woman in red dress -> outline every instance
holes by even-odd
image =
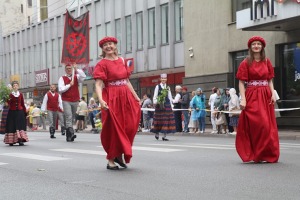
[[[26,108],[24,104],[24,101],[23,94],[18,91],[19,85],[17,81],[12,82],[12,91],[9,97],[8,103],[9,107],[8,114],[7,113],[6,127],[5,132],[4,143],[9,145],[12,146],[18,142],[20,146],[24,146],[24,142],[28,142],[28,138],[26,132]]]
[[[125,169],[128,166],[124,163],[129,163],[132,156],[132,146],[134,138],[138,129],[141,114],[140,103],[139,105],[140,100],[133,88],[129,80],[130,70],[125,66],[124,59],[118,56],[116,44],[117,44],[117,39],[113,37],[106,37],[99,41],[99,45],[102,49],[102,53],[103,59],[98,62],[94,71],[94,75],[96,91],[102,110],[101,116],[103,125],[101,135],[101,141],[104,149],[107,153],[107,161],[108,159],[107,169],[114,170],[120,169],[115,163],[115,162]],[[124,158],[125,162],[123,160],[123,154]]]
[[[262,162],[267,162],[274,163],[278,161],[279,157],[279,146],[278,131],[275,116],[274,104],[276,101],[274,93],[274,88],[272,80],[274,76],[274,70],[270,60],[265,57],[265,50],[266,42],[262,37],[254,36],[248,40],[249,56],[243,61],[242,61],[238,69],[236,76],[239,81],[239,87],[241,98],[240,106],[242,110],[238,124],[236,140],[236,149],[243,162],[247,162],[254,161],[255,163]],[[245,89],[245,82],[247,82],[247,86]]]

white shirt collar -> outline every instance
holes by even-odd
[[[19,97],[20,93],[19,91],[14,92],[16,91],[12,91],[12,95],[16,97]]]

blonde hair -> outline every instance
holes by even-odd
[[[114,43],[116,47],[114,51],[114,53],[117,57],[118,56],[118,52],[117,45],[118,44]],[[102,48],[102,52],[100,56],[101,58],[105,58],[106,54],[103,50]]]
[[[254,53],[251,49],[250,47],[249,49],[249,55],[246,57],[248,65],[250,66],[252,63],[254,59]],[[263,48],[260,52],[260,57],[261,61],[264,61],[266,58],[265,49]]]

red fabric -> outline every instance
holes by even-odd
[[[48,99],[47,104],[47,110],[54,111],[58,111],[59,109],[59,97],[58,93],[55,92],[55,93],[54,97],[51,92],[47,92]]]
[[[258,36],[255,36],[251,37],[248,41],[248,48],[250,48],[252,42],[256,41],[260,41],[262,44],[264,48],[266,46],[266,42],[265,41],[262,37]]]
[[[19,97],[15,97],[14,95],[10,94],[10,98],[8,102],[9,106],[9,109],[12,110],[23,110],[25,114],[26,112],[26,108],[24,104],[24,100],[23,95],[24,94],[20,93]]]
[[[67,91],[62,93],[61,96],[63,101],[74,102],[79,101],[80,97],[78,87],[78,80],[76,74],[74,77],[74,83]],[[63,76],[63,78],[65,85],[70,84],[71,80],[66,76]]]
[[[107,153],[107,159],[113,159],[124,153],[125,162],[129,163],[132,156],[132,146],[138,127],[140,119],[141,113],[140,105],[135,99],[127,85],[122,85],[120,86],[109,86],[104,88],[102,93],[104,101],[108,103],[109,109],[107,110],[102,110],[101,116],[103,125],[101,135],[101,142],[104,149]],[[102,79],[106,83],[109,81],[114,81],[122,79],[126,79],[129,77],[129,73],[123,62],[121,58],[117,60],[113,61],[102,59],[96,66],[94,72],[94,79]]]
[[[278,131],[275,116],[274,104],[270,104],[272,94],[269,86],[253,86],[247,88],[245,92],[246,100],[246,108],[241,113],[238,123],[236,141],[236,149],[239,155],[244,162],[248,162],[252,161],[257,162],[263,161],[272,162],[277,162],[279,158],[279,144]],[[236,77],[240,80],[271,80],[274,76],[274,70],[270,61],[269,60],[257,62],[253,61],[252,65],[248,67],[246,59],[240,65]]]
[[[104,43],[109,42],[113,42],[117,44],[118,42],[116,38],[114,37],[105,37],[99,41],[99,47],[101,47],[102,48],[104,44]]]

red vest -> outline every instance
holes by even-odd
[[[54,94],[56,95],[53,96],[51,92],[47,92],[48,99],[47,104],[47,110],[54,111],[58,111],[59,107],[59,95],[56,91]]]
[[[22,93],[19,93],[21,94],[17,97],[13,96],[15,95],[10,94],[10,98],[8,102],[9,106],[9,109],[12,110],[23,110],[26,114],[26,109],[24,103],[24,99]]]
[[[79,95],[78,84],[78,80],[76,74],[74,77],[74,82],[73,86],[72,86],[65,92],[64,92],[61,94],[62,98],[63,101],[74,102],[75,102],[79,101],[80,97]],[[64,81],[65,85],[70,84],[71,80],[66,76],[62,76],[62,77]]]

